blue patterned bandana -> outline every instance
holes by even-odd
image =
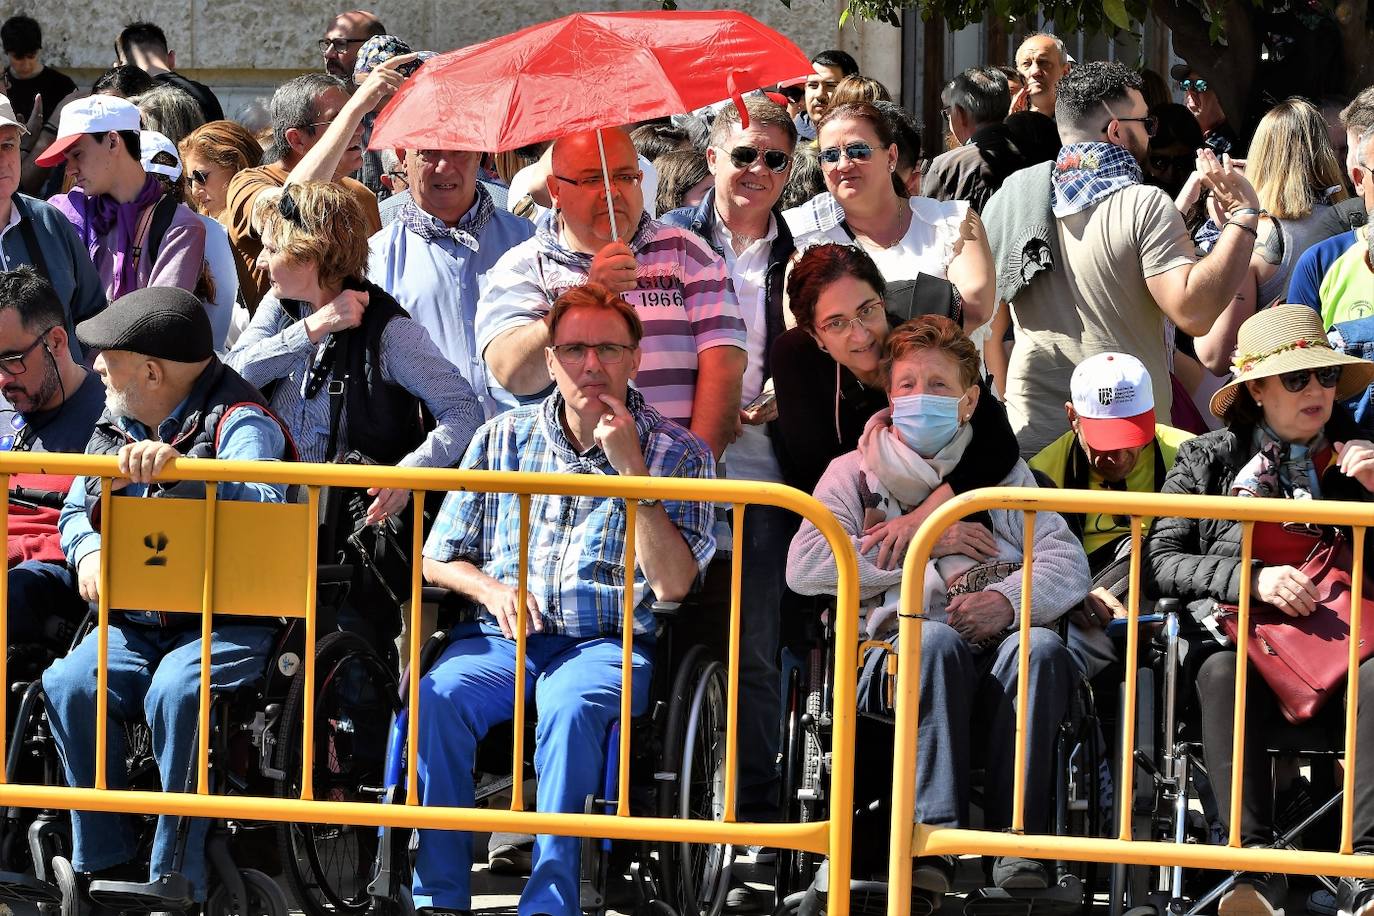
[[[1140,166],[1129,152],[1121,147],[1103,142],[1089,142],[1065,145],[1060,151],[1051,173],[1054,194],[1053,213],[1058,219],[1083,211],[1098,201],[1123,188],[1141,183],[1143,178]]]
[[[435,217],[421,210],[412,200],[401,207],[398,216],[405,228],[427,241],[449,238],[475,252],[479,250],[479,238],[494,214],[494,205],[490,194],[480,182],[476,184],[475,205],[462,217],[456,227],[450,227]]]

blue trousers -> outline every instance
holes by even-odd
[[[1019,633],[1008,634],[996,648],[977,652],[948,624],[928,620],[922,624],[920,717],[918,727],[916,820],[922,824],[969,827],[969,777],[973,745],[982,748],[986,771],[984,818],[988,830],[1010,827],[1015,756],[1022,751],[1015,742]],[[1025,827],[1029,833],[1046,832],[1050,825],[1055,736],[1067,710],[1076,668],[1066,647],[1055,631],[1035,626],[1030,630],[1029,705],[1025,743],[1027,751]]]
[[[619,638],[578,639],[564,636],[533,634],[527,639],[526,688],[537,713],[535,763],[538,776],[537,811],[582,813],[587,796],[601,792],[604,766],[604,745],[608,728],[620,713],[622,647]],[[474,795],[473,769],[476,745],[491,727],[514,718],[515,643],[493,629],[466,624],[455,631],[453,641],[420,681],[418,774],[422,805],[471,807]],[[472,836],[467,832],[420,830],[414,870],[413,893],[416,906],[471,909]],[[520,915],[576,916],[579,912],[580,839],[541,835],[536,838],[531,876],[519,902]],[[652,645],[635,642],[632,707],[637,715],[648,705]]]
[[[107,784],[112,790],[127,785],[125,722],[146,721],[151,729],[152,748],[165,791],[194,791],[197,748],[201,643],[200,629],[172,629],[135,623],[116,617],[111,618],[108,641],[108,709]],[[94,786],[98,633],[92,632],[67,656],[56,661],[42,677],[48,713],[69,786]],[[275,635],[273,627],[250,625],[228,625],[215,628],[211,650],[211,685],[216,692],[236,690],[262,676]],[[130,861],[137,853],[137,839],[128,818],[117,813],[72,811],[74,864],[78,871],[96,871]],[[190,820],[184,862],[176,869],[178,817],[164,816],[158,820],[149,866],[150,881],[178,869],[192,885],[199,900],[206,899],[205,841],[209,820]]]
[[[64,640],[53,634],[68,626],[76,627],[85,615],[88,605],[79,595],[74,572],[67,565],[29,559],[8,569],[8,634],[11,645],[26,643],[44,644],[63,652],[70,642],[71,635]]]

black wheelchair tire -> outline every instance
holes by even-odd
[[[292,896],[307,916],[361,916],[375,903],[368,893],[378,841],[378,830],[369,827],[283,823],[275,827],[285,878]],[[369,681],[370,696],[389,705],[381,720],[389,721],[397,705],[396,679],[366,640],[354,633],[332,632],[319,639],[316,656],[316,724],[315,798],[380,802],[380,797],[359,791],[363,786],[378,787],[382,782],[384,740],[378,748],[375,760],[365,760],[362,771],[344,774],[342,781],[320,778],[328,769],[329,733],[320,731],[336,727],[321,713],[347,666],[353,665]],[[277,739],[274,766],[286,775],[274,784],[276,797],[299,798],[304,676],[303,666],[293,679],[283,709],[281,732]]]
[[[290,916],[290,908],[285,894],[273,879],[264,873],[255,869],[245,869],[239,872],[248,900],[247,912],[236,912],[228,890],[223,884],[219,884],[211,892],[204,908],[204,916]]]

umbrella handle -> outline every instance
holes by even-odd
[[[619,234],[616,223],[610,184],[610,180],[601,129],[597,129],[596,135],[608,208],[608,215],[612,240],[615,241],[619,239]]]

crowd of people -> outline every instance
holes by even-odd
[[[7,65],[0,117],[0,387],[9,408],[0,450],[117,454],[124,496],[187,496],[156,476],[176,456],[763,481],[812,492],[850,535],[858,558],[864,636],[892,642],[906,549],[923,521],[953,495],[992,485],[1087,488],[1104,494],[1097,514],[1038,513],[1031,544],[1018,512],[980,513],[945,530],[924,573],[917,819],[932,825],[970,826],[972,757],[986,759],[983,824],[1010,825],[1022,557],[1034,552],[1025,829],[1049,830],[1054,740],[1074,685],[1117,663],[1106,625],[1126,614],[1130,520],[1110,510],[1114,490],[1374,501],[1374,232],[1374,86],[1350,100],[1279,99],[1248,133],[1187,62],[1170,69],[1174,102],[1146,89],[1169,81],[1113,62],[1074,62],[1056,35],[1030,34],[1009,63],[959,72],[940,93],[947,136],[939,143],[844,51],[823,50],[797,79],[645,124],[610,126],[519,150],[369,149],[376,114],[427,59],[367,12],[341,13],[318,40],[324,66],[276,87],[259,130],[226,118],[212,89],[177,72],[175,54],[155,23],[130,23],[115,40],[117,64],[86,91],[45,63],[39,23],[17,15],[0,27]],[[425,578],[473,609],[420,683],[420,803],[470,805],[476,743],[513,712],[514,634],[526,628],[540,810],[578,812],[600,784],[602,735],[619,712],[623,589],[634,588],[634,707],[643,707],[655,658],[656,602],[727,608],[733,552],[743,553],[739,819],[782,818],[780,632],[802,596],[835,594],[838,564],[819,530],[776,508],[749,505],[737,544],[724,508],[702,502],[638,500],[634,570],[624,569],[627,506],[617,498],[536,496],[530,501],[526,605],[519,606],[520,505],[513,495],[454,492],[432,510],[421,561]],[[9,634],[62,653],[100,589],[100,481],[17,474],[9,482]],[[109,626],[110,716],[148,720],[164,787],[184,789],[195,738],[200,622],[124,608]],[[1234,604],[1243,588],[1296,620],[1321,599],[1285,537],[1267,539],[1244,568],[1238,522],[1147,520],[1147,579],[1152,596]],[[96,640],[88,635],[43,674],[49,720],[71,785],[92,784]],[[73,866],[85,879],[136,874],[154,883],[174,867],[175,824],[166,817],[145,868],[116,814],[73,812]],[[471,836],[420,830],[413,879],[415,905],[427,916],[470,911]],[[578,912],[578,842],[567,837],[503,838],[502,858],[531,862],[521,913]],[[1226,822],[1235,651],[1218,651],[1197,674],[1205,756]],[[217,690],[261,676],[271,630],[229,623],[215,628],[210,655]],[[337,619],[381,646],[400,635],[400,609],[360,586]],[[1282,913],[1283,876],[1244,873],[1218,904],[1222,916]],[[344,527],[405,529],[410,492],[374,486]],[[1246,843],[1268,843],[1270,768],[1247,764],[1241,833]],[[1049,887],[1046,862],[1006,855],[988,863],[988,882],[1009,890]],[[1374,784],[1357,776],[1354,850],[1374,854]],[[953,859],[918,859],[914,884],[931,899],[952,890]],[[1341,916],[1374,913],[1374,881],[1342,879]],[[1278,728],[1266,683],[1250,679],[1252,736]],[[218,498],[281,503],[284,487],[220,483]],[[198,899],[206,892],[198,825],[180,869]],[[1359,683],[1361,748],[1374,702],[1365,663]],[[728,906],[744,913],[760,903],[741,883]]]

